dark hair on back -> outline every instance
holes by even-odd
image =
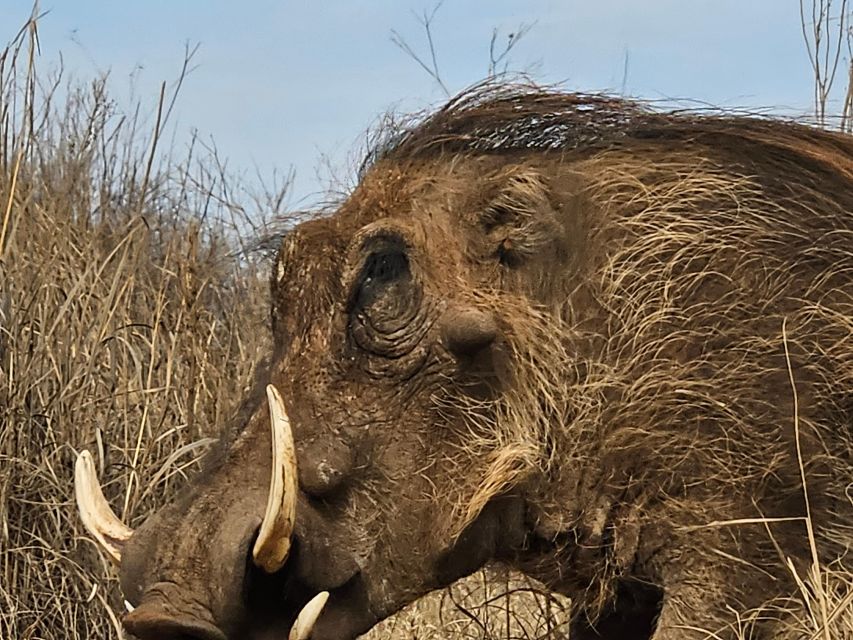
[[[529,83],[507,83],[487,82],[465,90],[436,111],[399,122],[389,119],[379,130],[361,168],[361,175],[380,162],[402,162],[456,154],[482,155],[539,152],[595,151],[629,146],[641,140],[671,141],[673,145],[700,143],[738,152],[746,142],[757,143],[766,152],[768,147],[814,161],[853,180],[853,137],[823,130],[792,121],[755,114],[733,114],[705,108],[666,112],[652,109],[647,103],[601,94],[570,93]]]

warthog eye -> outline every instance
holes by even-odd
[[[401,362],[403,357],[411,353],[419,343],[428,327],[428,315],[423,305],[423,293],[405,245],[397,238],[380,237],[369,240],[373,245],[362,261],[358,274],[353,283],[349,313],[349,331],[355,345],[364,352]]]
[[[409,276],[409,265],[408,258],[402,250],[396,249],[387,249],[370,254],[365,263],[360,277],[357,301],[358,306],[363,306],[371,303],[387,286]]]
[[[356,238],[348,258],[348,268],[344,273],[344,287],[348,291],[346,311],[348,315],[348,335],[361,353],[380,357],[370,361],[382,370],[383,375],[392,373],[387,364],[376,364],[381,361],[396,360],[394,371],[398,374],[404,360],[407,367],[417,360],[403,357],[412,353],[429,327],[429,314],[423,304],[422,274],[419,270],[415,250],[405,232],[385,223],[366,228]]]

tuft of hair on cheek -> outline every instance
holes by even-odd
[[[565,349],[565,337],[561,330],[559,317],[545,309],[531,304],[526,298],[494,293],[481,295],[476,306],[493,308],[503,324],[503,333],[509,364],[499,385],[501,391],[492,398],[474,398],[460,390],[437,399],[441,412],[461,418],[460,433],[454,437],[446,461],[460,470],[456,477],[469,479],[466,483],[453,487],[452,514],[446,521],[449,534],[456,537],[474,520],[491,500],[510,491],[534,474],[547,474],[554,463],[553,430],[570,411],[567,374],[572,365]]]

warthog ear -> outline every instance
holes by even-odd
[[[517,267],[532,259],[552,259],[553,249],[560,246],[565,232],[559,223],[549,197],[549,188],[542,176],[531,167],[510,167],[496,178],[495,192],[480,215],[480,223],[487,240],[486,253],[505,267]]]

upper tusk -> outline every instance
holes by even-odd
[[[121,550],[124,544],[133,534],[133,530],[123,524],[112,511],[104,496],[97,478],[94,462],[90,453],[85,450],[78,455],[75,466],[75,490],[76,500],[82,521],[86,529],[100,544],[107,552],[116,564],[121,563]]]
[[[322,591],[316,595],[304,606],[298,615],[289,633],[288,640],[307,640],[309,637],[316,621],[323,609],[329,596],[328,591]]]
[[[297,476],[295,448],[290,424],[282,398],[274,386],[268,384],[266,388],[269,407],[272,436],[272,465],[270,486],[265,513],[253,551],[254,563],[268,573],[273,573],[282,567],[288,555],[295,517],[297,494]]]

